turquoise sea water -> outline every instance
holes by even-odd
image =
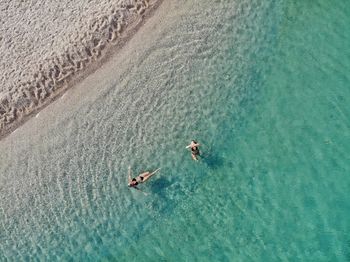
[[[23,136],[26,126],[0,143],[0,260],[142,261],[350,261],[350,204],[348,193],[350,186],[350,91],[349,87],[350,47],[350,1],[271,1],[237,0],[229,1],[178,1],[176,11],[166,16],[167,26],[159,30],[159,37],[132,59],[131,66],[119,77],[101,82],[96,86],[100,91],[94,95],[83,97],[44,129],[39,128],[28,137]],[[148,195],[126,188],[126,175],[129,164],[135,173],[162,167],[161,172],[141,187]],[[197,139],[202,145],[203,159],[194,163],[185,147],[192,139]]]

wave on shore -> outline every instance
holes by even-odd
[[[65,0],[60,2],[52,1],[40,1],[25,3],[21,1],[12,1],[0,3],[0,11],[3,17],[7,17],[1,25],[0,47],[4,57],[0,63],[3,73],[0,88],[0,139],[16,128],[31,115],[44,107],[65,90],[75,80],[94,65],[96,61],[101,60],[112,46],[119,46],[129,37],[145,15],[159,4],[162,0],[123,0],[115,1],[111,0],[97,1],[93,0],[88,3]]]

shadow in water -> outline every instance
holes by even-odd
[[[201,158],[201,159],[209,168],[214,169],[220,168],[220,167],[224,165],[224,161],[223,157],[221,157],[218,153],[213,151],[209,151],[209,152],[203,154]]]
[[[155,214],[161,214],[162,216],[171,214],[176,206],[178,205],[187,194],[185,191],[187,184],[186,182],[185,186],[180,178],[175,178],[171,179],[162,177],[156,180],[155,180],[150,184],[148,189],[151,194],[150,197],[153,199],[150,199],[148,207]]]
[[[166,198],[166,189],[173,184],[173,182],[168,180],[168,179],[164,177],[160,177],[151,184],[150,183],[150,187],[152,194],[155,194],[163,198]]]

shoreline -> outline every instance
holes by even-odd
[[[138,17],[131,17],[130,21],[127,21],[127,26],[118,34],[116,39],[105,42],[101,49],[96,51],[92,50],[93,53],[97,52],[94,60],[90,60],[76,71],[69,74],[65,79],[56,82],[53,78],[54,85],[51,84],[52,93],[50,93],[41,100],[31,101],[20,108],[15,104],[9,104],[8,106],[14,114],[11,122],[4,123],[3,118],[0,119],[0,141],[15,131],[33,117],[39,114],[39,112],[64,95],[67,91],[75,86],[80,82],[100,68],[104,64],[112,58],[116,53],[120,52],[139,30],[155,12],[164,0],[155,0],[151,3],[147,0],[142,2],[147,4],[147,8],[141,10]],[[20,90],[25,98],[19,97],[25,99],[29,91],[32,96],[38,97],[35,93],[33,96],[32,85],[30,90]],[[0,117],[4,115],[1,107],[4,103],[4,98],[0,96]],[[56,69],[57,65],[49,66],[49,74],[52,73],[53,67]],[[45,75],[44,77],[44,85],[45,83]]]

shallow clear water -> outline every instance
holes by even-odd
[[[350,125],[349,54],[350,34],[348,29],[350,4],[345,1],[304,1],[297,3],[245,0],[232,2],[192,1],[173,4],[178,10],[164,16],[167,22],[150,45],[137,52],[128,68],[113,79],[101,80],[95,87],[98,91],[81,97],[68,112],[61,113],[44,128],[39,127],[30,133],[30,138],[23,136],[26,126],[1,142],[0,179],[0,258],[12,260],[41,260],[196,261],[269,261],[274,260],[349,261],[350,230],[349,177]],[[126,187],[126,175],[129,164],[135,173],[162,167],[161,172],[141,187],[149,196]],[[197,163],[192,161],[185,147],[193,138],[202,143],[203,158]]]

